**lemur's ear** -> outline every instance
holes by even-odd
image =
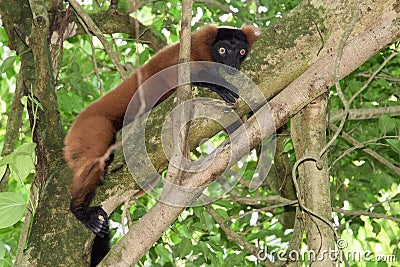
[[[241,31],[246,35],[250,47],[256,42],[261,34],[261,29],[252,25],[245,25],[241,27]]]

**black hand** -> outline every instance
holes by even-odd
[[[213,91],[220,95],[220,96],[225,102],[230,103],[235,103],[237,98],[239,98],[239,95],[237,94],[238,90],[235,86],[225,81],[226,88],[220,85],[203,82],[196,82],[192,83],[193,85],[208,88]]]
[[[207,87],[211,90],[215,92],[220,95],[220,96],[225,102],[230,103],[235,103],[237,98],[239,98],[239,95],[235,92],[221,86],[213,84],[209,84]]]
[[[213,68],[207,69],[204,68],[199,71],[191,73],[191,77],[192,81],[212,81],[210,82],[194,82],[191,84],[198,86],[205,87],[219,94],[223,100],[229,103],[235,103],[236,99],[239,98],[238,92],[239,92],[238,88],[227,81],[219,75],[218,69]]]
[[[88,228],[95,234],[102,237],[106,236],[109,232],[108,217],[106,212],[102,208],[98,206],[90,207],[85,207],[71,207],[71,210],[76,217]]]

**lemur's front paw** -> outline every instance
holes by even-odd
[[[230,103],[235,103],[237,98],[239,98],[239,96],[235,91],[237,91],[238,91],[236,87],[234,87],[232,84],[230,88],[226,88],[221,86],[215,85],[213,85],[209,87],[212,91],[216,92],[225,102]],[[236,88],[235,90],[231,90],[231,89]]]
[[[101,237],[103,237],[109,233],[108,217],[106,212],[100,207],[99,206],[95,206],[93,207],[89,207],[87,211],[88,215],[88,220],[86,224],[85,225],[95,234]]]
[[[76,207],[71,204],[70,208],[73,213],[79,221],[80,221],[96,235],[102,237],[106,236],[109,232],[108,217],[106,212],[99,206],[89,207],[80,206]]]
[[[232,91],[224,90],[226,91],[221,91],[217,92],[225,102],[229,103],[233,103],[232,104],[236,102],[236,98],[237,100],[239,97],[239,95]]]

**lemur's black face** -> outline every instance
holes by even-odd
[[[249,46],[246,36],[240,29],[226,28],[222,27],[218,28],[218,32],[214,42],[212,46],[212,55],[215,62],[224,64],[230,67],[226,69],[228,74],[233,74],[240,69],[241,64],[248,54]]]

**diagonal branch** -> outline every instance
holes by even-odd
[[[359,141],[352,137],[347,133],[346,132],[342,132],[341,137],[354,146],[348,152],[341,156],[336,159],[332,164],[330,168],[336,164],[342,157],[351,151],[360,148],[361,150],[377,160],[377,161],[386,166],[394,172],[400,175],[400,168],[396,166],[388,160],[383,157],[376,152],[369,148],[365,147],[365,142],[363,143],[359,142]],[[333,130],[337,130],[337,126],[333,125],[329,125]],[[383,137],[386,138],[390,138],[388,137]]]

